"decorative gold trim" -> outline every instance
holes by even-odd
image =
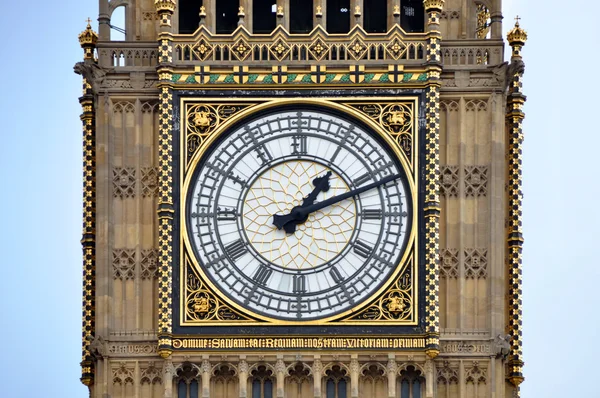
[[[184,269],[183,279],[185,286],[184,292],[185,300],[185,319],[189,322],[207,322],[234,321],[238,322],[255,320],[229,307],[221,300],[207,287],[190,262],[189,254],[185,254],[184,259],[185,264]]]
[[[426,339],[426,353],[430,358],[434,358],[439,354],[440,348],[439,290],[440,262],[440,214],[441,210],[440,199],[440,97],[441,82],[440,78],[442,70],[441,55],[441,34],[439,30],[439,16],[443,9],[445,0],[424,0],[426,11],[428,15],[427,32],[427,47],[426,51],[427,67],[429,77],[426,92],[426,132],[424,173],[425,177],[425,203],[424,207],[425,245],[425,261],[426,275],[425,279],[426,317],[425,323]]]
[[[182,194],[180,201],[180,209],[186,209],[186,195],[192,182],[193,171],[210,145],[234,123],[249,117],[257,112],[288,105],[300,106],[305,105],[316,105],[324,108],[337,110],[361,121],[383,138],[399,159],[408,177],[412,205],[417,205],[418,160],[414,153],[415,148],[418,147],[418,122],[413,116],[412,127],[414,133],[413,164],[408,161],[403,149],[399,146],[395,136],[389,134],[387,128],[358,110],[347,106],[349,98],[325,99],[298,99],[264,98],[260,104],[255,100],[247,107],[225,121],[204,138],[202,144],[188,163],[187,168],[181,167]],[[405,321],[391,320],[380,320],[376,322],[370,320],[346,319],[378,299],[398,277],[413,252],[418,246],[417,228],[418,212],[415,208],[411,222],[412,228],[405,252],[399,265],[386,283],[371,296],[372,300],[366,300],[359,306],[340,314],[323,319],[301,322],[280,320],[253,313],[246,308],[243,308],[219,292],[219,290],[204,273],[199,265],[195,256],[190,256],[195,269],[208,289],[218,294],[227,305],[240,313],[247,314],[263,322],[274,325],[300,325],[325,324],[336,322],[346,325],[375,323],[379,325],[386,324],[418,325],[418,296],[417,292],[418,268],[415,261],[413,280],[413,314],[410,319]],[[220,98],[181,98],[180,103],[180,120],[187,120],[185,113],[188,103],[197,103],[203,106],[214,106],[214,104],[224,104],[224,100]],[[180,224],[183,238],[180,245],[181,254],[191,246],[188,236],[187,219],[181,216]],[[182,326],[237,325],[240,323],[223,321],[207,323],[187,322],[181,314],[180,321]],[[353,99],[359,103],[366,104],[368,100],[377,103],[399,103],[399,98],[359,98]],[[418,114],[418,97],[408,96],[402,99],[407,103],[412,103],[414,114]],[[180,303],[180,314],[185,313],[183,299]],[[181,139],[181,153],[183,153],[185,140]],[[232,103],[244,103],[241,101],[231,99]],[[183,292],[185,287],[181,281],[180,288]],[[179,135],[185,134],[183,128]]]
[[[421,336],[406,336],[398,337],[373,335],[368,337],[352,335],[346,335],[337,337],[311,336],[302,336],[276,335],[267,337],[262,336],[224,336],[191,338],[187,336],[175,336],[173,340],[174,349],[188,350],[192,352],[216,349],[235,349],[239,350],[264,349],[316,349],[320,350],[359,349],[418,349],[422,350],[425,346],[425,339]]]
[[[95,108],[93,91],[90,83],[84,77],[83,82],[83,96],[79,99],[83,112],[81,116],[83,127],[83,157],[84,161],[83,174],[83,233],[81,242],[83,250],[83,303],[82,326],[82,375],[81,380],[84,385],[91,386],[94,382],[95,373],[94,364],[94,359],[90,351],[90,346],[95,336],[95,250],[96,225],[95,221],[96,207],[96,161],[95,138]]]
[[[526,98],[522,92],[522,83],[524,68],[520,55],[520,48],[524,42],[513,43],[513,54],[509,70],[513,71],[509,81],[509,91],[507,101],[506,123],[508,144],[507,163],[507,260],[508,278],[508,332],[511,337],[510,344],[510,352],[508,358],[508,380],[517,387],[524,381],[523,371],[522,334],[522,248],[524,240],[522,226],[522,202],[523,198],[522,185],[522,164],[523,138],[522,124],[525,116],[523,109]],[[514,50],[519,46],[519,52]]]

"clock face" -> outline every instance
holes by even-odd
[[[330,317],[353,308],[374,294],[391,276],[399,265],[409,238],[412,213],[410,188],[400,161],[375,133],[342,117],[316,110],[297,109],[269,113],[224,133],[199,162],[191,181],[187,201],[187,232],[199,265],[203,272],[220,291],[239,306],[260,315],[288,321],[305,321]],[[356,195],[344,198],[339,195],[372,185],[376,186]],[[397,176],[392,181],[377,185],[390,176]]]

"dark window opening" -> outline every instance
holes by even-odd
[[[350,4],[350,0],[328,0],[326,13],[327,15],[327,31],[330,33],[347,33],[350,29],[350,17],[351,13]]]
[[[290,0],[290,29],[291,33],[309,33],[313,27],[313,0]]]
[[[228,34],[233,32],[237,28],[237,24],[239,20],[238,14],[239,10],[239,0],[218,0],[216,3],[216,34]]]
[[[372,33],[387,33],[387,0],[370,0],[364,3],[364,27],[367,32]]]
[[[180,0],[178,4],[179,14],[179,33],[184,34],[190,34],[195,32],[199,26],[200,18],[199,16],[200,8],[203,4],[203,1],[191,0]]]
[[[276,23],[276,13],[277,9],[276,0],[254,0],[252,13],[253,15],[253,33],[262,34],[266,34],[271,33],[275,29]]]
[[[425,15],[423,1],[419,0],[403,0],[401,10],[401,26],[405,32],[410,33],[415,33],[424,32],[425,24]]]
[[[266,368],[266,366],[261,365],[251,372],[253,377],[252,384],[252,398],[273,398],[273,383],[271,379],[272,375],[272,371]]]

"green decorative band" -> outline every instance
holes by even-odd
[[[196,74],[173,74],[171,82],[175,84],[201,84],[210,85],[233,84],[264,85],[290,84],[299,85],[322,84],[399,84],[397,83],[392,83],[391,77],[389,73],[364,73],[360,74],[344,73],[324,73],[320,75],[313,73],[290,73],[284,73],[280,76],[271,73],[257,74],[259,73],[231,74],[218,74],[212,73],[206,75],[207,79],[200,75]],[[403,73],[401,79],[398,79],[399,83],[423,83],[428,81],[428,73]]]

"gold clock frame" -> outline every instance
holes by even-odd
[[[179,326],[259,326],[360,325],[379,325],[416,326],[419,319],[419,246],[417,229],[419,224],[418,198],[419,178],[419,135],[418,131],[419,97],[412,95],[398,97],[384,97],[288,98],[254,98],[246,101],[237,99],[186,97],[180,98],[179,164],[180,176],[180,207],[179,278],[181,295],[179,301]],[[400,161],[407,176],[413,208],[411,227],[405,251],[400,262],[387,281],[375,292],[352,309],[321,319],[305,321],[292,321],[273,318],[255,313],[231,300],[216,287],[204,272],[193,253],[189,239],[185,214],[187,193],[192,182],[191,178],[197,165],[213,142],[237,122],[251,117],[256,112],[292,105],[297,106],[316,106],[335,111],[361,121],[382,138]],[[405,294],[410,291],[410,311],[402,311],[407,315],[398,320],[393,316],[394,298]],[[409,288],[402,290],[401,279],[408,266],[412,269]],[[195,300],[193,304],[198,316],[189,318],[190,300]],[[189,277],[194,279],[193,290],[188,285]],[[193,116],[194,123],[189,123]]]

